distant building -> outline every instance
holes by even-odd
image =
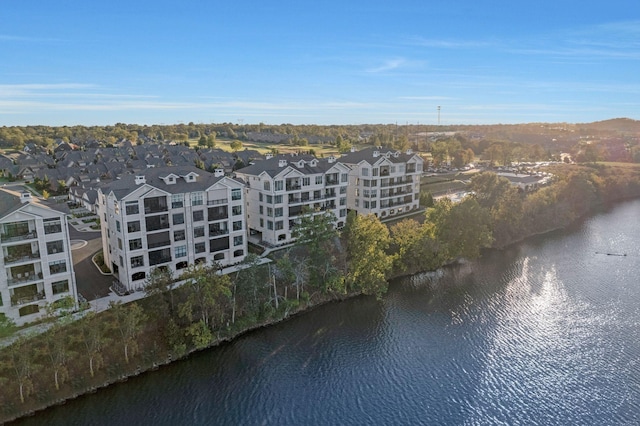
[[[0,312],[20,324],[36,320],[45,313],[44,308],[46,304],[56,305],[61,298],[70,297],[77,307],[77,294],[66,215],[50,208],[32,199],[29,193],[17,193],[0,189],[0,245],[2,252],[0,258],[0,303]]]
[[[317,213],[329,211],[335,215],[337,228],[345,225],[347,212],[347,189],[349,168],[332,157],[325,159],[319,159],[311,155],[283,155],[275,157],[268,155],[266,159],[236,171],[236,176],[246,182],[246,200],[249,229],[251,233],[258,235],[261,241],[269,245],[281,245],[295,241],[292,232],[299,223],[301,215],[306,211]]]
[[[191,264],[218,262],[222,267],[243,261],[247,254],[247,246],[243,190],[243,184],[231,178],[215,175],[191,166],[150,168],[108,183],[103,183],[98,188],[98,213],[101,220],[104,259],[123,289],[130,291],[141,289],[152,268],[162,267],[177,272]]]
[[[410,151],[405,152],[379,147],[373,147],[359,151],[355,151],[342,156],[339,161],[350,167],[348,191],[348,208],[355,211],[359,214],[373,214],[382,219],[415,210],[419,208],[420,189],[420,180],[423,170],[423,159],[418,155]]]

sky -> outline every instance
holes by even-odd
[[[514,0],[419,0],[317,1],[293,0],[235,1],[103,0],[2,0],[0,7],[0,126],[25,125],[77,125],[209,123],[270,124],[483,124],[543,122],[583,123],[621,117],[640,119],[640,2],[636,0],[544,0],[521,2]]]

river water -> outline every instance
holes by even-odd
[[[577,425],[640,424],[640,200],[618,205],[567,230],[533,238],[503,251],[490,251],[480,260],[394,282],[383,301],[362,297],[324,306],[288,322],[246,335],[232,343],[196,355],[162,369],[38,414],[23,424],[52,425],[374,425],[516,425]]]

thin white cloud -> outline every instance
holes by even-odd
[[[380,73],[392,71],[397,69],[407,64],[406,60],[402,58],[398,58],[396,59],[392,59],[385,61],[385,63],[377,67],[367,69],[366,72],[371,73]]]

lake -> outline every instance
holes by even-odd
[[[188,359],[27,418],[19,424],[50,425],[180,425],[497,425],[640,424],[640,279],[640,200],[622,203],[566,230],[536,237],[502,251],[489,251],[478,260],[392,282],[389,293],[380,301],[365,296],[326,305],[284,323],[248,334],[231,343],[196,354]]]

